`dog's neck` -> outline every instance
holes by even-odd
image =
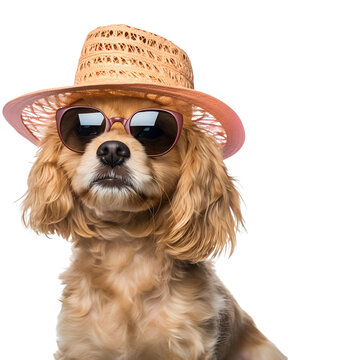
[[[79,266],[83,274],[93,274],[88,278],[95,279],[99,283],[90,285],[99,288],[103,287],[107,289],[112,288],[115,294],[121,286],[123,289],[136,282],[140,282],[130,291],[136,291],[133,296],[146,291],[165,286],[171,273],[171,269],[175,266],[176,261],[157,246],[157,239],[159,228],[164,227],[166,217],[162,208],[155,214],[153,210],[136,213],[122,212],[113,212],[99,215],[89,210],[86,215],[93,231],[97,235],[90,238],[74,238],[74,251],[75,261]],[[133,281],[128,280],[133,277]],[[116,282],[112,283],[116,277]]]
[[[91,282],[90,286],[99,290],[99,297],[102,293],[108,298],[119,298],[125,308],[128,303],[130,311],[132,301],[146,293],[155,295],[164,293],[164,288],[168,287],[173,267],[175,263],[171,258],[156,253],[155,248],[151,238],[129,238],[131,237],[108,240],[90,239],[84,239],[75,245],[73,266],[77,266],[77,271]]]

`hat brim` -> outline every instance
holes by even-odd
[[[128,84],[110,83],[111,84],[79,85],[43,90],[27,94],[17,98],[7,103],[3,109],[3,114],[7,121],[24,137],[38,146],[39,140],[25,124],[23,120],[23,112],[25,108],[41,99],[46,99],[53,96],[59,95],[65,97],[70,94],[79,93],[84,91],[95,90],[103,91],[108,90],[119,90],[133,92],[149,93],[163,96],[167,96],[191,104],[204,110],[215,118],[216,122],[220,123],[226,135],[222,142],[223,146],[223,157],[227,158],[236,153],[243,145],[245,138],[244,128],[240,119],[236,113],[228,106],[224,103],[216,98],[204,93],[192,89],[142,83],[132,83]]]

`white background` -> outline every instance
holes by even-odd
[[[226,161],[230,174],[238,178],[247,230],[238,236],[238,249],[231,259],[221,258],[217,266],[219,275],[244,309],[252,315],[261,330],[292,360],[360,359],[359,230],[360,182],[359,164],[360,146],[360,52],[359,48],[360,26],[358,1],[330,1],[271,1],[93,1],[9,1],[1,3],[1,68],[0,105],[27,92],[72,84],[81,48],[88,32],[100,25],[123,23],[162,35],[184,49],[193,63],[196,89],[220,98],[240,115],[246,129],[246,142],[240,152]],[[20,198],[26,190],[26,179],[37,148],[17,134],[2,118],[0,122],[1,140],[1,232],[0,359],[51,359],[56,348],[55,331],[61,286],[58,276],[69,264],[70,244],[59,238],[48,239],[24,228],[20,220]]]

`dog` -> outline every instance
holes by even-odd
[[[237,231],[243,224],[238,191],[224,164],[221,147],[211,136],[193,124],[190,105],[165,96],[130,97],[109,95],[85,97],[70,105],[100,109],[108,118],[127,119],[142,109],[164,109],[181,114],[183,119],[182,129],[175,146],[162,156],[149,157],[141,142],[127,131],[121,121],[115,121],[109,129],[88,141],[83,152],[70,151],[63,143],[55,121],[49,122],[36,159],[28,178],[28,189],[23,204],[23,218],[25,223],[38,233],[59,235],[72,241],[73,256],[71,265],[61,276],[64,286],[61,311],[58,320],[58,352],[54,355],[57,360],[267,360],[282,360],[286,358],[257,328],[250,316],[242,310],[215,273],[212,259],[224,251],[233,252]],[[120,150],[107,149],[107,154],[101,153],[102,145],[122,143]]]

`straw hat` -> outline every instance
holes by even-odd
[[[183,50],[164,38],[148,32],[124,25],[112,25],[98,28],[89,33],[84,43],[75,77],[75,85],[65,87],[43,90],[24,95],[7,103],[3,110],[3,114],[10,124],[23,136],[35,144],[39,142],[43,136],[47,124],[55,119],[56,110],[61,107],[67,106],[85,96],[102,94],[127,95],[151,94],[168,96],[191,104],[193,109],[192,119],[201,129],[213,135],[223,147],[223,154],[224,158],[231,156],[240,149],[244,141],[244,131],[241,121],[235,112],[221,101],[207,94],[194,90],[193,72],[189,58]]]

